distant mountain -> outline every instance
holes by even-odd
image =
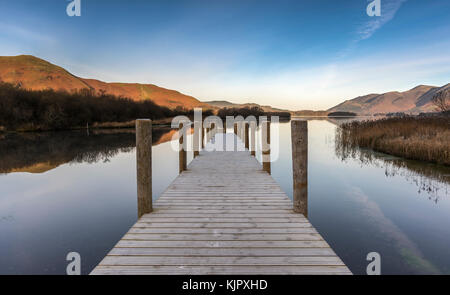
[[[417,114],[423,112],[430,112],[435,111],[435,107],[432,102],[432,99],[435,94],[450,88],[450,83],[441,87],[430,86],[424,85],[420,85],[404,92],[389,92],[382,94],[369,94],[364,96],[360,96],[350,100],[348,100],[326,111],[329,112],[353,112],[361,115],[365,114],[369,115],[377,113],[406,112],[405,113]]]
[[[180,106],[188,108],[199,107],[209,107],[192,96],[185,95],[177,91],[163,88],[157,86],[152,84],[122,83],[108,83],[97,80],[80,78],[72,74],[63,68],[52,64],[46,61],[30,55],[21,55],[19,56],[0,56],[0,81],[16,84],[20,84],[24,88],[32,90],[41,90],[45,89],[64,90],[69,92],[84,89],[91,89],[97,93],[104,92],[118,96],[127,97],[137,101],[149,99],[159,105],[173,108]]]
[[[218,100],[214,101],[209,101],[203,102],[211,106],[219,108],[237,108],[250,107],[248,108],[254,107],[258,107],[262,108],[265,112],[289,112],[291,111],[276,108],[269,106],[264,106],[254,103],[249,103],[239,104],[233,103],[223,100]]]

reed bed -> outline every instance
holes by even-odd
[[[426,161],[446,165],[450,165],[450,116],[437,116],[435,117],[410,117],[388,118],[372,121],[356,121],[342,124],[338,130],[338,137],[342,144],[354,147],[369,148],[381,152],[410,159]]]

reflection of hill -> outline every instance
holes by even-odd
[[[37,163],[30,166],[24,167],[17,169],[11,169],[10,173],[18,172],[37,173],[35,174],[44,173],[57,167],[60,165],[48,162],[44,162],[46,163]]]
[[[450,184],[450,167],[424,162],[420,161],[408,160],[396,157],[366,149],[362,149],[351,145],[351,143],[346,141],[339,128],[336,129],[335,148],[336,155],[344,161],[351,158],[360,161],[362,165],[370,164],[379,167],[384,168],[386,177],[402,176],[410,182],[416,184],[420,192],[424,192],[428,194],[430,199],[437,203],[440,196],[446,196],[450,194],[449,188]]]
[[[178,133],[178,131],[174,129],[170,130],[169,130],[163,134],[162,135],[156,142],[153,139],[153,145],[156,145],[171,141],[173,136]]]
[[[327,121],[337,126],[341,125],[341,124],[357,120],[367,120],[372,119],[375,117],[367,116],[345,117],[326,117],[324,116],[320,117],[316,116],[314,117],[303,116],[299,117],[292,117],[291,119],[311,120],[326,121]]]
[[[131,151],[135,146],[135,134],[133,129],[124,129],[120,130],[105,130],[95,131],[89,135],[85,132],[62,132],[40,133],[8,134],[4,134],[2,139],[0,139],[0,173],[24,172],[33,173],[42,173],[48,171],[68,162],[83,162],[92,163],[100,161],[107,161],[122,151]],[[166,133],[172,133],[171,129],[154,129],[153,134],[153,144],[158,144],[163,142],[167,139]]]

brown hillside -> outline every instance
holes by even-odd
[[[367,114],[384,113],[397,112],[416,113],[432,111],[434,108],[431,99],[433,94],[434,94],[442,88],[424,85],[420,85],[407,91],[401,92],[394,91],[381,94],[370,94],[365,96],[361,96],[344,102],[328,110],[330,112],[342,111],[353,112],[360,114]]]
[[[106,93],[130,98],[137,101],[149,99],[162,106],[173,108],[181,106],[189,109],[195,107],[208,107],[208,105],[199,101],[195,98],[191,96],[185,95],[177,91],[163,88],[150,84],[114,83],[108,83],[92,79],[84,79],[73,75],[61,67],[52,64],[44,60],[28,55],[22,55],[20,56],[0,56],[0,80],[8,83],[19,84],[26,89],[37,90],[49,89],[60,90],[64,90],[70,92],[83,89],[91,89],[98,93],[102,91],[106,91]]]

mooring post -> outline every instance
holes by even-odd
[[[307,178],[308,156],[308,134],[307,121],[293,120],[291,123],[292,156],[293,170],[293,204],[294,212],[301,213],[307,217],[308,213]]]
[[[179,131],[178,129],[179,135],[179,149],[180,147],[179,154],[179,171],[180,173],[186,170],[187,170],[187,159],[186,148],[185,148],[187,140],[185,137],[187,136],[186,128],[184,128],[184,123],[181,122],[179,125]]]
[[[148,119],[138,119],[136,122],[136,146],[137,188],[138,210],[138,218],[145,214],[152,212],[152,121]]]
[[[263,170],[269,173],[270,174],[271,173],[271,169],[270,154],[271,153],[270,146],[270,139],[271,141],[270,134],[270,121],[265,120],[267,121],[262,121],[262,154],[263,166]]]
[[[252,156],[255,156],[256,154],[256,124],[258,124],[254,121],[250,121],[249,123],[250,131],[250,151]]]
[[[223,126],[223,151],[226,151],[227,147],[227,140],[226,142],[227,136],[227,125],[226,121],[224,121]]]
[[[244,124],[246,124],[242,121],[241,120],[239,127],[239,136],[241,140],[242,141],[244,142],[245,141],[244,136],[245,136],[244,134],[245,130],[244,129]]]
[[[203,150],[205,146],[205,128],[202,127],[201,130],[202,131],[201,138],[201,146]]]
[[[199,154],[200,148],[200,142],[199,144],[200,138],[201,126],[198,124],[201,124],[201,122],[194,122],[194,127],[193,140],[192,138],[193,144],[193,155],[195,159]]]
[[[245,137],[245,147],[248,151],[249,149],[249,123],[247,122],[242,123],[244,124],[245,128],[244,127]]]

